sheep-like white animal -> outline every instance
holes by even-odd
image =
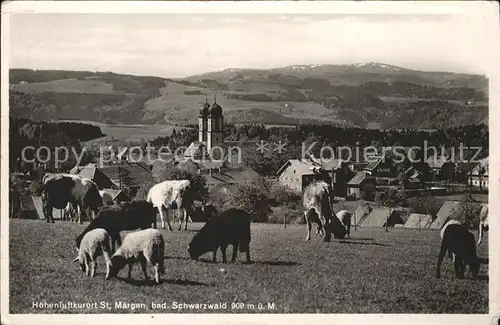
[[[147,272],[147,265],[148,263],[153,265],[155,270],[155,279],[156,283],[160,283],[159,273],[165,274],[164,261],[164,251],[165,247],[163,235],[156,229],[150,228],[144,230],[133,232],[126,235],[120,247],[113,255],[111,259],[112,264],[109,278],[116,276],[121,269],[127,265],[128,265],[128,279],[131,278],[132,267],[135,262],[140,262],[146,280],[149,280]]]
[[[77,248],[78,256],[72,261],[74,262],[79,261],[81,267],[88,277],[89,276],[94,277],[97,264],[96,260],[98,256],[103,255],[107,267],[106,278],[110,277],[109,276],[112,263],[110,256],[110,238],[105,229],[97,228],[86,233],[81,242],[79,250]]]

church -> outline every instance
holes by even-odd
[[[207,99],[200,112],[198,119],[199,131],[198,141],[190,144],[184,154],[185,158],[198,158],[199,153],[205,152],[207,155],[213,147],[219,146],[224,143],[224,120],[222,108],[216,101],[214,97],[214,103],[210,105]]]

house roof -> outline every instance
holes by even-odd
[[[390,213],[393,213],[393,209],[392,209],[385,207],[373,207],[371,212],[363,219],[360,225],[363,227],[383,227],[385,223],[388,218]]]
[[[107,175],[102,172],[99,168],[97,168],[95,164],[90,164],[86,166],[85,166],[79,171],[78,175],[92,180],[97,184],[100,189],[107,188],[112,188],[116,187],[116,186]]]
[[[416,228],[420,229],[429,227],[429,226],[432,222],[432,216],[425,214],[415,214],[415,213],[410,215],[408,219],[404,225],[405,228]]]
[[[341,166],[343,160],[341,159],[324,159],[312,158],[313,163],[319,166],[323,169],[329,171],[331,171],[337,169]]]
[[[355,220],[352,220],[352,224],[360,225],[363,220],[364,217],[368,214],[370,210],[368,205],[362,205],[360,204],[353,215],[353,219],[355,216]]]
[[[120,168],[126,169],[130,171],[131,177],[139,184],[147,180],[151,180],[152,179],[151,167],[145,163],[118,164],[104,167],[99,170],[103,173],[111,179],[111,180],[115,181],[119,179],[119,172]]]
[[[201,142],[192,142],[189,146],[184,153],[184,156],[187,157],[194,157],[196,153],[201,152],[201,150],[206,146]]]
[[[361,185],[362,182],[367,179],[368,176],[367,172],[363,171],[359,172],[346,184],[349,185]]]
[[[125,193],[121,190],[106,188],[105,188],[101,190],[111,195],[112,199],[114,200],[120,195]]]
[[[278,176],[282,174],[288,167],[292,167],[297,173],[297,174],[306,175],[311,175],[316,173],[313,170],[313,168],[319,168],[322,166],[310,160],[303,160],[291,159],[293,160],[289,160],[278,170],[277,174]]]
[[[457,201],[445,201],[439,210],[435,219],[430,225],[429,228],[434,229],[441,229],[448,220],[452,215],[454,209],[458,207],[460,203]]]

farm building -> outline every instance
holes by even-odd
[[[418,214],[414,213],[410,215],[408,219],[404,225],[405,228],[410,228],[419,229],[428,228],[432,222],[432,216],[425,214]]]
[[[363,196],[364,189],[367,184],[371,184],[375,187],[376,183],[375,179],[368,174],[367,172],[363,171],[358,173],[346,184],[347,194],[349,196],[353,196],[355,200],[356,199],[362,198]]]
[[[429,226],[430,229],[441,229],[448,220],[453,217],[453,213],[455,209],[461,204],[457,201],[445,201],[439,210],[437,214],[435,219]]]
[[[286,186],[298,192],[302,192],[306,186],[316,180],[325,180],[329,183],[328,175],[324,175],[327,173],[318,173],[317,170],[321,169],[321,165],[311,160],[300,160],[294,159],[288,161],[278,170],[277,175],[279,181],[281,185]]]
[[[396,170],[393,165],[391,159],[384,156],[381,157],[373,158],[369,161],[364,170],[368,175],[375,177],[396,177]]]

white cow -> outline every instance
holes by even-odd
[[[447,221],[441,229],[440,234],[441,240],[443,239],[446,228],[450,225],[454,225],[452,224],[459,225],[463,225],[463,223],[461,221],[453,219],[451,219]],[[449,252],[449,256],[454,262],[455,260],[455,254],[453,254],[450,250]]]
[[[162,223],[162,228],[165,229],[165,219],[171,232],[172,230],[167,214],[169,209],[178,209],[181,215],[181,221],[178,229],[181,230],[183,221],[185,224],[185,230],[187,230],[188,215],[186,209],[191,207],[193,200],[189,197],[190,181],[188,180],[167,180],[153,186],[148,192],[147,201],[153,204],[159,210]]]
[[[481,243],[484,231],[488,231],[489,228],[488,207],[483,207],[481,210],[480,215],[480,219],[478,231],[478,240],[477,245],[479,245]]]
[[[103,204],[106,205],[113,205],[114,203],[114,201],[112,197],[109,193],[102,190],[99,190],[99,193],[103,201]]]

